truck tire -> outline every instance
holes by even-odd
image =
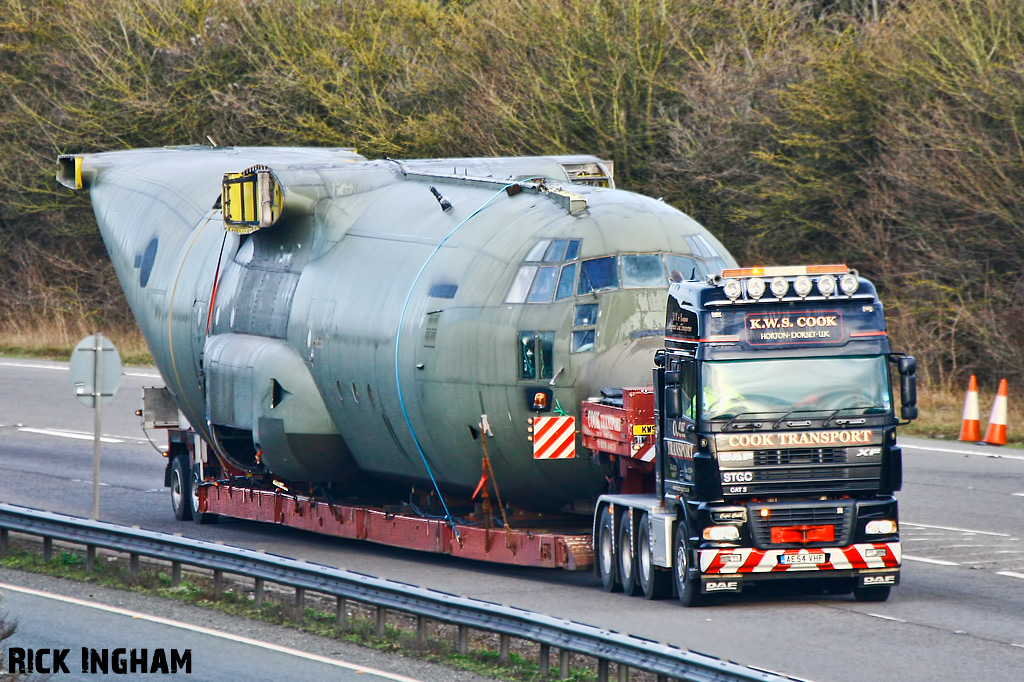
[[[200,481],[198,466],[193,465],[191,469],[191,478],[190,493],[189,497],[190,503],[191,516],[194,522],[201,525],[205,525],[215,523],[218,518],[217,514],[199,512],[199,503],[198,492]]]
[[[679,600],[683,606],[691,607],[700,605],[702,598],[699,579],[690,577],[690,553],[688,545],[687,533],[684,522],[680,521],[676,526],[674,537],[673,550],[674,566],[673,573],[676,591]]]
[[[613,549],[614,523],[609,505],[604,505],[599,515],[597,527],[596,559],[603,589],[607,592],[615,592],[621,590],[621,585],[618,580],[615,553]]]
[[[632,536],[631,515],[626,511],[620,515],[618,542],[618,569],[623,592],[629,596],[637,596],[640,592],[637,576],[635,554]]]
[[[885,585],[886,586],[856,587],[853,588],[853,594],[856,601],[861,602],[886,602],[890,595],[891,586]]]
[[[645,599],[652,600],[663,599],[669,594],[671,586],[670,582],[671,576],[667,571],[659,570],[654,564],[650,540],[649,520],[645,514],[640,521],[637,536],[636,559],[635,565],[637,578],[642,592]]]
[[[188,472],[188,461],[186,457],[178,456],[173,459],[171,466],[170,485],[172,510],[177,521],[190,521],[192,517],[191,492],[191,477]]]

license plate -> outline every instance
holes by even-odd
[[[825,553],[807,553],[809,554],[781,555],[779,558],[779,563],[785,565],[815,565],[827,563],[828,558]]]

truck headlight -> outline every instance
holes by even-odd
[[[898,527],[896,521],[888,519],[883,519],[881,520],[874,520],[867,523],[865,529],[865,533],[869,535],[887,535],[896,534]]]
[[[753,299],[760,299],[765,292],[766,288],[765,280],[758,278],[753,278],[747,281],[747,292]]]
[[[716,542],[727,542],[738,541],[740,536],[738,527],[731,525],[723,525],[719,526],[712,526],[708,527],[703,530],[703,536],[704,540]]]

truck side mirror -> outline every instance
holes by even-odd
[[[897,365],[900,376],[901,404],[901,418],[908,421],[918,418],[918,409],[916,405],[916,359],[911,356],[905,356],[898,359]]]
[[[664,408],[666,418],[677,419],[683,416],[684,411],[683,407],[685,395],[680,384],[666,385],[665,396],[665,404]]]

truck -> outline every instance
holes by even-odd
[[[412,485],[405,500],[394,499],[394,488],[363,488],[359,494],[336,499],[328,487],[299,484],[237,468],[214,452],[180,413],[165,388],[146,389],[140,414],[146,426],[169,428],[165,481],[176,517],[209,524],[221,516],[286,525],[308,531],[490,562],[571,570],[593,570],[603,589],[654,599],[675,595],[684,606],[695,606],[718,594],[738,593],[754,585],[798,580],[864,601],[884,601],[899,582],[901,559],[896,493],[902,485],[902,461],[895,428],[917,417],[915,358],[890,350],[883,308],[872,283],[844,264],[726,269],[701,281],[673,281],[668,288],[664,343],[651,357],[652,381],[636,387],[606,387],[568,412],[548,405],[549,393],[539,390],[531,396],[533,413],[521,430],[536,459],[583,456],[602,471],[607,485],[585,517],[576,510],[538,511],[504,503],[487,448],[493,433],[486,413],[471,431],[480,444],[480,481],[470,497],[444,499],[427,487]],[[896,416],[892,386],[898,376],[901,416]]]
[[[593,529],[597,569],[603,588],[655,598],[673,591],[685,606],[697,605],[710,594],[737,593],[754,584],[808,579],[834,593],[851,592],[858,601],[885,601],[899,580],[901,560],[896,493],[902,486],[902,458],[895,427],[917,417],[915,358],[890,350],[883,308],[873,285],[843,264],[727,269],[706,283],[684,282],[670,284],[664,349],[656,354],[652,388],[621,393],[621,404],[605,399],[584,404],[584,440],[606,454],[613,434],[593,427],[621,423],[620,439],[634,437],[628,452],[606,455],[620,488],[598,498]],[[889,368],[895,367],[901,394],[900,419],[895,416]],[[653,443],[640,440],[653,430]],[[653,429],[644,420],[653,414]]]

